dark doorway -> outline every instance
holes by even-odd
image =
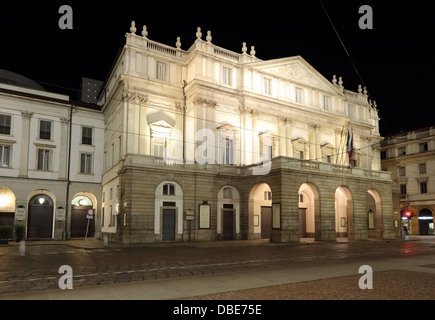
[[[433,223],[433,217],[432,212],[428,209],[424,209],[422,210],[421,210],[418,217],[419,227],[419,235],[427,235],[431,234],[430,229],[430,224]]]
[[[307,237],[306,228],[306,208],[299,208],[299,237],[301,238],[305,238]]]
[[[29,205],[27,239],[52,239],[53,227],[53,214],[54,204],[52,200],[49,196],[45,195],[37,195],[30,200]]]
[[[9,236],[11,240],[13,237],[14,230],[13,230],[15,215],[15,213],[11,212],[13,213],[0,213],[0,226],[10,226],[12,227],[10,235]]]
[[[263,207],[262,205],[261,210],[261,238],[264,239],[270,239],[272,232],[272,207]]]
[[[162,236],[162,240],[165,241],[174,241],[175,239],[175,216],[176,210],[174,209],[163,209],[162,228],[163,235]]]
[[[71,206],[71,237],[75,238],[79,237],[80,238],[85,238],[87,226],[88,222],[87,215],[88,210],[94,208],[91,206]],[[89,222],[88,237],[94,237],[95,233],[95,215]]]
[[[224,208],[223,211],[223,240],[233,240],[234,236],[234,209],[230,209]]]

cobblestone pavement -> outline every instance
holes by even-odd
[[[362,275],[357,275],[289,284],[276,286],[228,292],[182,299],[179,300],[435,300],[435,294],[434,286],[435,282],[435,274],[398,270],[390,270],[392,271],[375,272],[373,276],[373,289],[369,289],[361,290],[357,284]]]
[[[73,270],[74,287],[99,286],[120,283],[172,278],[182,278],[223,273],[274,270],[292,267],[310,266],[359,261],[363,264],[369,264],[371,260],[390,257],[401,257],[431,254],[435,254],[435,243],[423,241],[361,242],[327,243],[284,245],[276,245],[262,241],[194,243],[129,246],[114,244],[104,248],[97,239],[88,242],[89,250],[82,249],[83,241],[52,243],[29,243],[26,247],[26,256],[22,257],[18,256],[18,245],[0,246],[0,300],[2,294],[51,289],[58,288],[58,281],[61,276],[58,271],[61,265],[70,265]],[[302,283],[268,289],[257,289],[230,294],[257,299],[270,296],[276,299],[305,298],[291,293],[304,291],[297,286],[309,286],[320,295],[323,291],[325,297],[332,298],[326,291],[317,289],[321,287],[333,287],[334,280],[327,279],[306,283]],[[434,283],[433,275],[424,274],[421,284]],[[391,273],[386,272],[381,278],[388,283]],[[422,291],[418,291],[421,299],[426,287],[422,286]],[[226,296],[212,297],[207,298],[227,299]],[[397,291],[404,284],[397,282]],[[347,277],[339,283],[349,281]]]

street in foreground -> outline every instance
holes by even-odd
[[[312,243],[296,245],[274,245],[263,241],[215,242],[172,245],[125,246],[116,244],[105,247],[94,239],[89,244],[90,249],[83,250],[81,240],[53,243],[28,243],[25,257],[18,256],[18,246],[0,247],[0,299],[110,299],[130,300],[143,299],[171,300],[175,299],[262,300],[287,300],[332,299],[347,300],[370,299],[423,299],[435,299],[433,288],[435,281],[435,241],[431,238],[424,238],[419,241]],[[61,290],[59,284],[68,280],[58,269],[62,266],[70,266],[72,273],[72,290]],[[371,279],[367,277],[368,273],[359,273],[360,266],[371,266],[373,274]],[[372,281],[372,289],[361,289],[360,281]]]

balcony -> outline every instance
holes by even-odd
[[[141,155],[128,155],[123,162],[122,166],[133,166],[153,168],[159,171],[169,170],[174,171],[206,172],[208,173],[241,176],[255,175],[254,168],[260,168],[263,166],[265,174],[282,169],[286,169],[313,174],[315,172],[321,175],[331,175],[347,177],[354,177],[387,181],[391,181],[391,173],[384,171],[378,171],[359,168],[353,168],[339,165],[320,162],[296,159],[297,158],[281,157],[273,158],[270,167],[262,164],[242,166],[238,165],[211,164],[183,163],[174,159],[166,160],[160,157]]]

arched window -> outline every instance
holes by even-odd
[[[233,199],[233,189],[229,187],[227,187],[223,189],[223,198],[226,199]]]
[[[163,185],[163,195],[175,196],[175,185],[171,184],[167,184]]]

